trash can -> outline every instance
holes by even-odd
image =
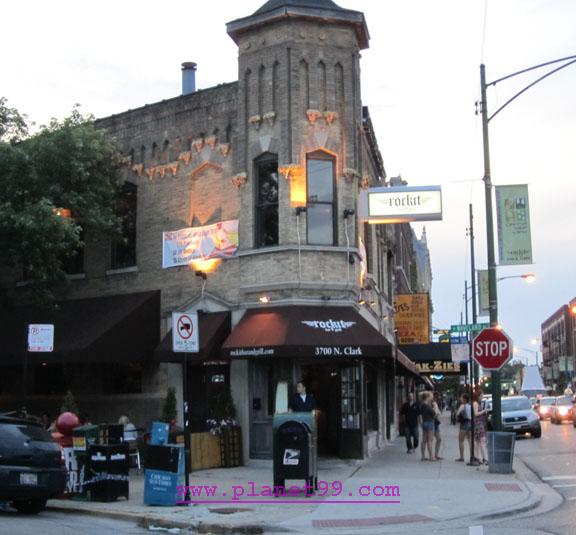
[[[516,436],[515,433],[505,432],[487,432],[487,443],[489,467],[489,472],[492,473],[506,474],[513,473],[513,463],[515,440]]]
[[[293,412],[295,413],[275,414],[273,421],[273,468],[274,494],[278,496],[280,488],[285,488],[285,480],[305,480],[307,488],[307,494],[317,490],[317,434],[315,417],[313,412]]]
[[[87,463],[85,473],[84,485],[89,499],[93,501],[109,502],[114,501],[121,497],[129,498],[129,448],[128,444],[112,445],[100,445],[89,445]]]

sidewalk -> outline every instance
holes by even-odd
[[[540,499],[529,479],[528,469],[516,458],[514,465],[515,473],[510,475],[490,474],[485,466],[471,467],[454,460],[458,457],[457,426],[451,426],[445,416],[441,428],[444,439],[441,455],[445,460],[435,462],[421,461],[419,452],[407,455],[404,437],[399,437],[375,456],[365,461],[350,461],[335,459],[320,459],[318,481],[325,481],[324,491],[339,495],[305,497],[304,493],[288,495],[280,498],[238,496],[242,485],[249,494],[249,482],[253,482],[256,489],[272,485],[272,461],[251,461],[249,466],[227,469],[216,469],[192,472],[190,485],[217,485],[216,496],[197,498],[211,503],[174,507],[155,507],[143,505],[143,475],[131,474],[130,499],[110,503],[80,502],[68,500],[50,500],[49,507],[54,510],[64,510],[132,519],[148,526],[191,528],[204,533],[261,533],[265,531],[287,530],[305,533],[325,528],[345,528],[380,527],[382,532],[399,524],[447,521],[464,517],[486,517],[528,510],[539,505]],[[237,501],[231,499],[236,492]],[[390,500],[397,503],[381,503]]]

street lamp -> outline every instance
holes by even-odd
[[[490,163],[488,124],[496,115],[527,90],[554,73],[576,62],[576,54],[568,57],[555,60],[524,69],[489,83],[486,82],[485,65],[481,63],[480,68],[481,98],[480,107],[482,122],[484,172],[486,215],[488,273],[490,325],[494,326],[498,324],[497,282],[494,239],[494,227],[492,203],[492,183]],[[501,106],[489,117],[487,102],[487,87],[516,76],[530,71],[560,62],[564,64],[551,70],[518,92]],[[500,375],[498,371],[492,372],[493,426],[495,431],[501,431],[501,394]]]
[[[538,365],[539,355],[538,351],[526,348],[514,346],[514,352],[516,353],[520,351],[523,351],[531,353],[535,355],[536,365],[537,367]]]
[[[497,282],[499,282],[508,279],[520,278],[524,280],[527,283],[533,283],[536,279],[536,275],[533,273],[525,273],[527,274],[506,276],[497,278]]]

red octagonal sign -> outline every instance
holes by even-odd
[[[504,331],[494,328],[488,328],[481,331],[474,339],[472,343],[473,358],[486,370],[499,370],[509,359],[513,352],[513,344],[511,339]]]

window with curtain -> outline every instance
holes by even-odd
[[[336,212],[335,201],[335,178],[334,173],[335,163],[334,158],[324,152],[316,152],[307,156],[307,243],[314,245],[336,245],[335,217]]]
[[[264,154],[255,161],[255,173],[257,189],[256,192],[256,247],[266,247],[278,245],[279,241],[279,223],[278,200],[278,160],[277,155],[269,154]]]
[[[112,248],[111,269],[120,269],[136,265],[136,227],[137,205],[137,185],[127,182],[123,185],[117,205],[117,216],[121,218],[121,228],[122,236],[113,243]]]

